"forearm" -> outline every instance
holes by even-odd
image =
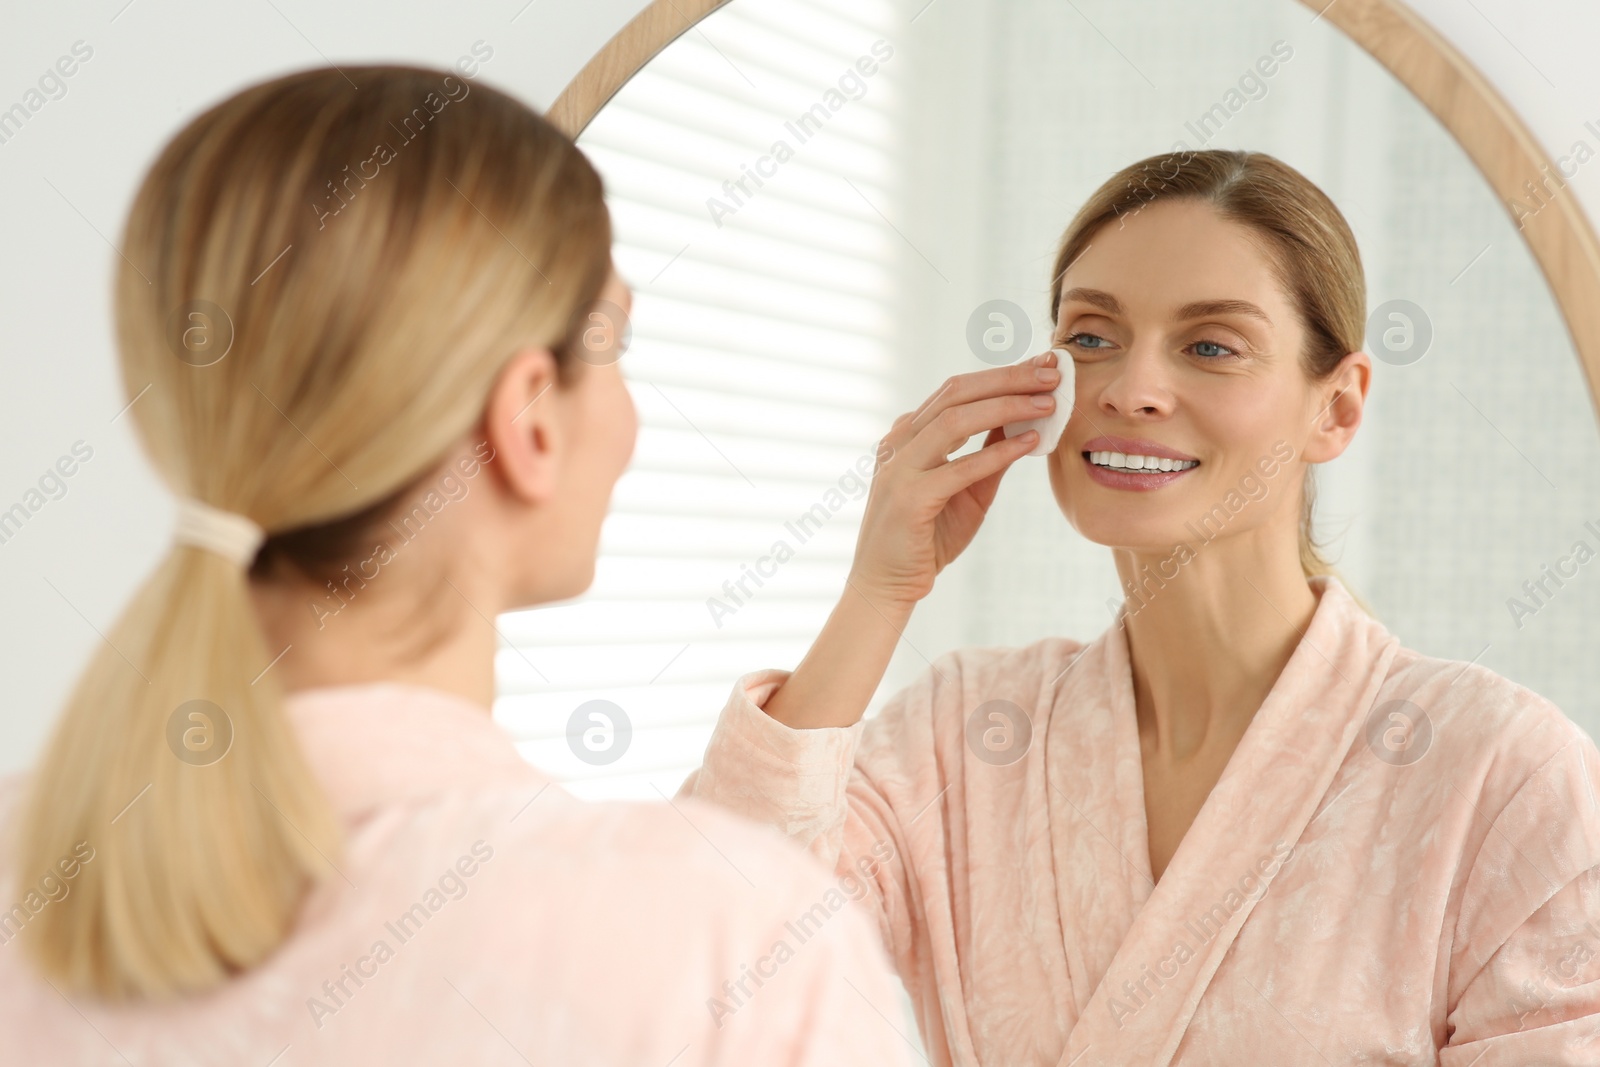
[[[874,597],[851,580],[806,656],[763,707],[766,713],[781,724],[796,729],[851,726],[859,721],[884,675],[893,652],[912,611],[912,605]]]

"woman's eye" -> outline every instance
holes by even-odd
[[[1195,354],[1204,359],[1217,359],[1237,355],[1232,349],[1215,342],[1201,340],[1194,343]]]
[[[1101,342],[1109,346],[1109,341],[1096,335],[1081,332],[1068,335],[1063,344],[1074,345],[1089,350],[1097,350],[1101,348],[1101,344],[1092,344],[1088,342]]]

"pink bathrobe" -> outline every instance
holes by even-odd
[[[285,709],[347,832],[335,873],[308,901],[290,938],[265,963],[206,994],[166,1004],[109,1005],[61,993],[36,975],[21,953],[33,910],[71,904],[72,879],[0,879],[0,1065],[7,1067],[291,1067],[419,1064],[587,1067],[900,1067],[911,1062],[894,979],[859,898],[866,887],[836,879],[776,833],[696,801],[647,804],[582,802],[527,764],[484,707],[433,688],[381,683],[299,691]],[[77,878],[93,866],[96,837],[64,868]],[[7,825],[20,781],[0,787],[0,825]],[[125,818],[100,830],[107,837],[128,828]]]
[[[1121,620],[1089,644],[1052,636],[1021,648],[968,648],[945,654],[870,720],[848,728],[790,730],[759,710],[787,675],[774,669],[744,676],[682,796],[707,797],[780,828],[846,876],[868,860],[880,931],[912,996],[933,1064],[994,1067],[1201,1064],[1444,1064],[1448,1067],[1600,1063],[1600,757],[1592,741],[1548,701],[1480,667],[1419,656],[1363,612],[1337,580],[1317,578],[1314,618],[1159,882],[1151,880],[1129,653]]]

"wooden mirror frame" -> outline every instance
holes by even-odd
[[[1407,87],[1445,127],[1486,179],[1515,223],[1509,203],[1522,197],[1526,181],[1538,187],[1547,173],[1561,173],[1516,113],[1479,70],[1400,0],[1297,0],[1339,28]],[[1600,413],[1600,242],[1575,196],[1557,194],[1548,209],[1537,210],[1519,227],[1554,296],[1587,379],[1592,403]],[[611,97],[663,48],[730,0],[653,0],[586,64],[549,109],[548,118],[575,139]]]

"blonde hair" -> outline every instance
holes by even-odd
[[[338,560],[477,424],[496,374],[520,347],[554,350],[563,384],[578,372],[570,352],[610,270],[610,226],[597,173],[566,136],[512,97],[439,69],[374,65],[302,71],[247,88],[196,117],[162,149],[139,188],[126,223],[114,297],[123,386],[144,447],[172,490],[250,517],[270,534],[251,572],[281,558],[311,574]],[[207,551],[176,544],[134,597],[75,686],[34,775],[15,839],[17,874],[48,871],[80,841],[94,848],[70,895],[32,918],[23,941],[41,972],[66,987],[109,997],[159,997],[203,990],[260,961],[283,941],[307,889],[326,874],[339,848],[339,826],[282,713],[282,697],[243,569]],[[193,699],[214,703],[232,732],[231,748],[207,766],[181,760],[169,726]],[[215,331],[203,360],[182,336],[197,322]]]
[[[1064,274],[1104,226],[1159,200],[1187,198],[1209,202],[1223,218],[1244,224],[1265,239],[1277,279],[1297,309],[1308,337],[1302,365],[1312,381],[1328,378],[1346,354],[1363,348],[1366,318],[1364,273],[1356,240],[1341,212],[1328,196],[1297,170],[1267,154],[1233,150],[1179,150],[1152,156],[1129,165],[1103,183],[1073,217],[1060,242],[1052,273],[1050,314],[1052,322],[1058,318]],[[1315,484],[1308,467],[1301,504],[1299,554],[1304,575],[1338,575],[1313,533]]]

